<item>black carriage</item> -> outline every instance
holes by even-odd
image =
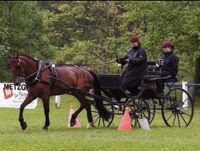
[[[131,117],[132,121],[132,125],[134,126],[138,123],[138,119],[145,118],[149,121],[149,124],[151,124],[155,116],[156,110],[161,110],[163,120],[168,127],[172,127],[176,126],[181,127],[187,127],[191,123],[193,116],[194,108],[192,99],[188,92],[181,88],[175,85],[176,79],[172,79],[169,77],[161,77],[159,71],[155,71],[155,64],[152,64],[152,62],[149,62],[149,66],[147,74],[141,78],[141,82],[138,87],[138,91],[137,95],[132,95],[128,93],[121,88],[121,78],[119,74],[105,75],[98,75],[99,80],[101,85],[101,89],[107,99],[104,99],[104,105],[112,114],[111,118],[107,121],[103,120],[98,114],[98,113],[94,107],[92,109],[94,121],[95,126],[110,126],[113,120],[115,115],[123,115],[124,111],[125,111],[125,107],[129,106],[129,113]],[[165,84],[165,88],[164,93],[158,94],[156,88],[156,80],[160,80]]]

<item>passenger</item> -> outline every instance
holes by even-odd
[[[145,51],[144,48],[142,48],[139,38],[136,36],[132,36],[132,37],[130,40],[132,47],[132,49],[131,47],[123,58],[121,58],[117,59],[116,62],[123,65],[128,64],[127,68],[126,69],[122,74],[122,89],[124,89],[126,93],[131,93],[131,95],[135,95],[138,93],[138,89],[137,89],[139,85],[141,80],[140,80],[142,76],[146,73],[147,67],[147,56]]]
[[[173,51],[174,51],[174,47],[170,41],[164,41],[162,45],[163,54],[160,58],[158,65],[158,70],[162,71],[161,72],[161,77],[163,77],[167,76],[172,79],[176,79],[176,78],[178,71],[178,64],[179,60],[177,56],[175,55]],[[162,93],[164,88],[164,86],[163,81],[158,81],[157,84],[157,91],[158,93]]]

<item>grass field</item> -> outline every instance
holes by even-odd
[[[87,129],[87,119],[84,111],[78,116],[82,127],[80,128],[70,128],[66,127],[68,118],[70,105],[78,106],[78,102],[72,97],[62,97],[61,106],[59,109],[55,108],[53,97],[51,101],[51,109],[50,116],[51,124],[48,131],[43,130],[42,127],[44,123],[44,117],[42,103],[39,99],[37,108],[33,110],[25,109],[24,116],[28,125],[27,130],[23,131],[21,129],[18,120],[18,109],[0,108],[0,151],[75,151],[132,151],[130,150],[139,151],[153,151],[157,150],[162,151],[175,151],[173,150],[182,151],[195,151],[200,150],[200,105],[195,103],[195,111],[192,123],[186,128],[167,128],[161,118],[161,114],[157,112],[150,131],[145,131],[137,127],[132,132],[121,132],[117,131],[121,116],[116,116],[112,124],[109,128],[101,128]]]

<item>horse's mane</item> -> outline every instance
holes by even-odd
[[[21,54],[18,56],[26,57],[34,61],[35,62],[36,62],[38,61],[33,58],[27,55]]]

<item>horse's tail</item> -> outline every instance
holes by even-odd
[[[104,107],[102,99],[99,98],[94,100],[97,100],[95,101],[96,105],[96,109],[98,110],[100,116],[106,120],[108,121],[111,115],[111,113]],[[100,83],[98,78],[96,74],[94,73],[95,72],[89,71],[91,75],[92,75],[94,79],[93,86],[94,91],[94,95],[96,95],[100,97],[102,96],[101,91]]]

